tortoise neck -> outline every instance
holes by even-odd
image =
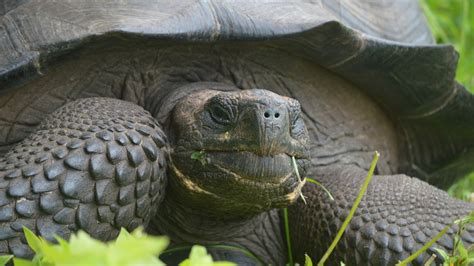
[[[224,217],[209,216],[196,209],[191,208],[173,200],[174,199],[168,195],[160,206],[156,215],[152,220],[148,228],[148,232],[153,234],[166,235],[171,238],[171,247],[175,247],[184,244],[198,244],[206,246],[216,244],[238,246],[252,253],[266,264],[271,265],[280,265],[287,261],[286,254],[286,247],[282,232],[280,217],[277,208],[251,217],[232,218]]]
[[[202,186],[197,182],[197,178],[192,178],[186,175],[180,170],[176,166],[171,158],[168,165],[168,182],[166,198],[178,205],[190,211],[195,210],[201,216],[217,220],[234,221],[246,220],[259,215],[273,208],[269,204],[258,202],[248,202],[246,198],[239,197],[240,195],[229,196],[230,191],[221,191],[217,193]],[[213,184],[219,185],[217,182]]]
[[[158,231],[158,233],[168,235],[174,243],[190,243],[213,244],[223,242],[230,239],[242,237],[251,233],[257,225],[261,224],[266,217],[265,213],[258,214],[250,217],[228,216],[220,216],[187,206],[176,200],[168,195],[160,206],[158,212],[152,221],[152,227]]]

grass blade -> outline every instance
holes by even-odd
[[[448,225],[441,231],[432,239],[416,252],[414,253],[404,260],[395,265],[398,266],[402,266],[406,265],[411,262],[424,252],[439,239],[446,233],[451,226],[452,225]]]
[[[354,215],[357,208],[360,203],[365,192],[366,191],[371,180],[378,160],[380,156],[378,152],[376,151],[369,170],[367,175],[356,199],[348,215],[344,221],[336,236],[328,249],[320,260],[317,265],[319,266],[323,266],[326,260],[327,260],[339,241],[348,225]]]
[[[429,248],[446,233],[453,224],[457,224],[461,226],[460,227],[458,233],[458,234],[462,231],[461,229],[465,224],[474,222],[474,211],[467,216],[461,219],[457,220],[443,228],[435,237],[428,242],[421,248],[404,260],[395,265],[398,266],[402,266],[406,265],[411,262],[423,253]],[[442,254],[445,260],[449,256],[444,251],[440,250],[438,252]],[[456,248],[456,245],[453,251],[454,252]]]
[[[287,248],[289,264],[291,266],[295,265],[294,264],[292,250],[291,243],[289,227],[288,211],[287,208],[284,208],[283,211],[284,224],[286,243],[287,241]]]
[[[312,260],[309,255],[308,256],[305,252],[305,262],[304,266],[313,266]]]
[[[0,265],[6,265],[8,261],[9,262],[13,257],[13,255],[4,255],[0,256]]]
[[[326,192],[330,199],[330,200],[334,200],[334,199],[331,193],[319,182],[311,178],[306,178],[309,183],[311,183],[315,184],[319,186]]]
[[[432,255],[424,264],[424,266],[429,266],[433,263],[437,256],[435,255],[437,254],[432,254]]]

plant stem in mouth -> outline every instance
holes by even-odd
[[[292,156],[292,161],[293,167],[297,176],[299,183],[303,182],[302,181],[301,176],[300,176],[296,162],[296,160],[294,156]],[[307,205],[306,199],[305,198],[301,191],[299,193],[305,205]]]

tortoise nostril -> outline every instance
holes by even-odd
[[[279,119],[277,118],[281,117],[281,113],[277,111],[273,110],[269,109],[271,110],[266,110],[263,115],[267,119]]]

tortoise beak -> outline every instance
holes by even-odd
[[[241,132],[242,137],[238,145],[241,150],[249,151],[261,156],[273,156],[281,154],[285,154],[291,157],[302,158],[309,158],[308,149],[299,141],[293,138],[290,131],[291,129],[290,115],[288,109],[284,104],[277,102],[268,102],[264,104],[260,103],[256,103],[243,114],[235,132]]]

